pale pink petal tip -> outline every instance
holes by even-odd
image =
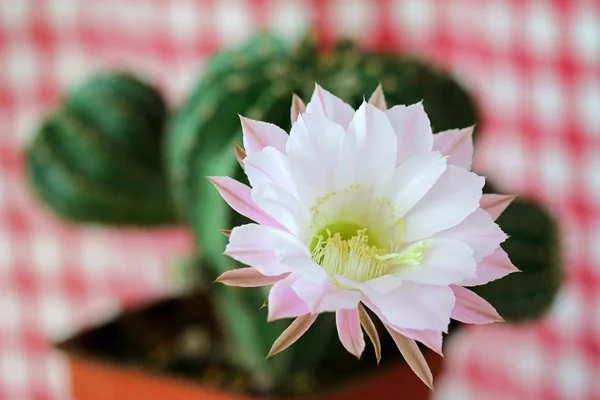
[[[515,195],[486,194],[484,194],[480,201],[480,207],[490,214],[493,220],[496,220],[517,196]]]
[[[440,152],[443,155],[448,157],[448,163],[451,165],[455,165],[470,170],[472,163],[474,150],[472,137],[474,126],[462,129],[453,129],[437,133],[434,137],[432,150]]]
[[[256,287],[272,285],[284,278],[287,275],[270,276],[266,276],[262,274],[254,268],[241,268],[237,269],[231,270],[225,272],[218,277],[214,282],[222,283],[229,286],[246,287]]]
[[[464,323],[475,324],[485,324],[497,322],[504,322],[504,320],[497,312],[494,307],[481,297],[462,286],[451,286],[456,298],[456,304],[452,312],[452,318]]]
[[[381,359],[381,346],[379,336],[376,328],[372,320],[364,308],[360,303],[358,308],[361,325],[369,337],[373,345],[377,362],[378,366]]]
[[[251,196],[251,189],[246,185],[229,177],[213,176],[207,178],[217,189],[223,198],[229,205],[233,209],[237,212],[255,221],[260,224],[274,227],[281,228],[281,225],[257,206]]]
[[[303,114],[306,110],[306,107],[304,103],[300,97],[295,94],[294,93],[292,97],[291,114],[291,120],[292,124],[296,122],[299,116],[299,115]]]
[[[504,277],[509,274],[521,271],[513,265],[506,252],[499,246],[493,253],[485,258],[477,264],[477,278],[465,280],[460,283],[461,286],[479,286]]]
[[[324,115],[326,117],[330,120],[340,125],[345,129],[347,129],[355,113],[353,108],[342,100],[326,90],[317,84],[315,84],[315,89],[310,101],[306,106],[306,113],[312,113]]]
[[[433,383],[433,376],[429,367],[424,357],[414,340],[408,338],[396,331],[388,325],[384,324],[385,327],[393,339],[408,365],[415,373],[432,391],[434,390]]]
[[[275,341],[266,358],[269,358],[278,353],[286,349],[294,343],[307,331],[317,318],[318,314],[305,314],[295,319],[290,325]]]
[[[387,111],[387,105],[384,94],[381,84],[379,84],[369,99],[368,103],[374,106],[383,111]]]
[[[259,151],[268,146],[274,147],[284,153],[288,137],[288,135],[284,130],[273,124],[266,122],[253,120],[239,115],[242,127],[243,138],[243,142],[246,153],[251,154]]]
[[[361,326],[358,309],[342,309],[336,311],[336,325],[339,338],[345,349],[359,359],[360,359],[365,347],[365,343]]]

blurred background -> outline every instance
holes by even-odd
[[[365,46],[416,54],[452,72],[476,97],[484,115],[476,149],[476,169],[493,180],[502,190],[540,198],[561,221],[566,282],[548,317],[537,323],[528,325],[469,327],[450,339],[446,351],[446,374],[438,381],[434,399],[600,399],[600,163],[600,4],[596,1],[354,0],[0,0],[0,399],[69,399],[67,366],[61,355],[51,350],[48,339],[60,339],[118,313],[123,307],[180,290],[181,281],[176,258],[192,246],[184,230],[120,231],[70,226],[57,220],[34,200],[24,179],[20,153],[48,109],[68,90],[94,71],[107,66],[124,66],[161,85],[173,107],[179,103],[214,50],[237,43],[259,29],[271,29],[293,42],[311,25],[325,42],[341,35],[355,37]]]

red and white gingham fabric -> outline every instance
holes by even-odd
[[[46,339],[62,337],[119,311],[126,304],[165,294],[177,288],[173,280],[173,256],[184,254],[191,244],[182,230],[147,232],[72,227],[58,221],[34,201],[26,185],[19,154],[45,111],[63,92],[96,69],[109,65],[125,65],[161,84],[172,103],[181,99],[208,55],[217,48],[234,44],[265,25],[292,40],[302,34],[308,22],[312,20],[325,40],[340,34],[359,37],[365,45],[387,47],[416,53],[454,72],[477,96],[485,116],[477,153],[477,169],[500,183],[504,189],[542,199],[560,219],[564,233],[566,284],[550,315],[540,323],[518,327],[501,325],[471,328],[448,342],[446,376],[438,381],[434,399],[600,399],[600,143],[600,3],[592,1],[558,0],[537,1],[413,0],[407,1],[177,0],[0,0],[0,400],[70,399],[64,359],[49,349]]]

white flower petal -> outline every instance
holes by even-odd
[[[334,279],[344,287],[360,291],[368,296],[383,296],[398,288],[402,284],[402,280],[394,275],[387,274],[364,282],[357,282],[340,275],[335,275]]]
[[[257,187],[268,183],[272,183],[287,191],[297,197],[296,187],[290,173],[289,162],[285,154],[273,147],[269,146],[258,152],[253,153],[247,156],[244,162],[246,174],[252,187]]]
[[[393,200],[394,212],[396,216],[402,217],[424,197],[446,169],[446,159],[437,152],[424,153],[419,154],[405,161],[397,167],[391,180],[388,185],[388,189]]]
[[[466,244],[460,241],[451,239],[428,239],[427,243],[430,248],[425,251],[423,259],[418,266],[398,266],[393,275],[405,281],[409,281],[433,285],[447,285],[460,282],[466,279],[471,279],[476,277],[476,265],[471,248]]]
[[[306,113],[311,113],[320,114],[326,117],[330,120],[342,126],[344,130],[347,129],[354,115],[354,109],[343,101],[318,85],[317,83],[310,101],[306,106]]]
[[[463,129],[454,129],[441,132],[434,135],[433,150],[439,152],[443,155],[448,157],[448,164],[458,166],[471,171],[471,167],[473,158],[473,137],[472,135],[474,127],[470,127]]]
[[[484,178],[458,167],[450,165],[426,195],[403,217],[404,237],[404,242],[410,242],[426,238],[436,233],[457,225],[478,208],[484,182]]]
[[[262,274],[268,276],[275,276],[290,272],[299,274],[308,279],[318,282],[322,282],[330,279],[323,268],[314,262],[306,245],[289,233],[277,229],[255,224],[248,224],[234,228],[231,233],[229,243],[225,250],[225,254],[244,264],[255,268]]]
[[[388,322],[402,329],[433,330],[447,332],[450,317],[455,301],[452,290],[447,286],[434,286],[404,281],[397,289],[383,296],[379,296],[372,293],[367,295],[367,299],[363,298],[362,301],[377,314],[383,315]]]
[[[275,184],[266,183],[256,187],[252,188],[251,193],[252,198],[259,207],[293,234],[298,237],[304,237],[309,224],[309,217],[306,209],[302,206],[294,195]]]
[[[344,142],[342,164],[341,169],[344,174],[344,186],[360,184],[374,185],[379,181],[390,176],[394,171],[396,159],[396,138],[393,128],[384,112],[364,101],[355,114],[349,127]]]
[[[294,282],[292,287],[297,294],[307,305],[311,313],[331,312],[343,309],[357,308],[361,295],[360,291],[342,289],[328,281],[320,283],[314,282],[308,279],[301,278]]]
[[[291,172],[295,182],[302,201],[306,204],[312,204],[325,195],[339,188],[338,176],[345,132],[341,126],[322,115],[305,113],[299,116],[297,122],[293,125],[287,145],[287,153]]]
[[[456,239],[469,245],[473,252],[473,258],[478,262],[493,253],[507,237],[507,236],[492,219],[489,214],[480,208],[479,208],[457,225],[434,235],[435,238],[448,239]]]
[[[433,136],[429,119],[423,107],[422,103],[418,103],[409,106],[397,105],[386,111],[386,113],[395,131],[397,138],[397,157],[396,166],[417,154],[431,151],[433,144]]]
[[[296,238],[288,233],[271,228],[266,226],[254,224],[248,224],[233,228],[231,232],[228,245],[226,247],[225,254],[242,263],[254,268],[264,275],[269,276],[276,276],[282,274],[291,272],[290,269],[280,262],[271,243],[271,238],[278,232],[277,236],[279,240],[278,245],[284,247],[288,253],[306,257],[308,252],[303,243],[299,242]]]

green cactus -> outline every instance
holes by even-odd
[[[49,207],[68,220],[122,225],[151,225],[173,223],[175,219],[169,191],[163,170],[161,152],[163,124],[166,118],[166,107],[160,95],[155,89],[127,74],[121,73],[111,73],[95,76],[69,95],[45,120],[28,149],[26,155],[29,178],[36,193]]]

